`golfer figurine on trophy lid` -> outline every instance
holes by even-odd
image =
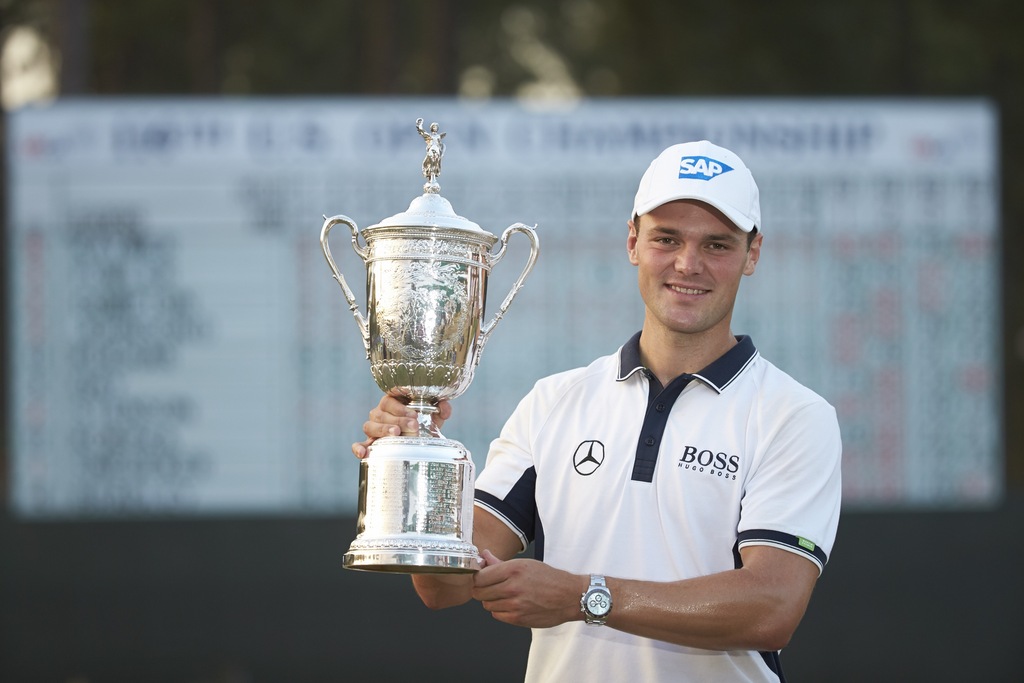
[[[340,214],[324,220],[321,232],[321,248],[360,329],[373,378],[384,392],[405,396],[417,414],[419,435],[376,439],[360,464],[357,534],[342,562],[346,569],[406,573],[449,573],[477,571],[480,555],[472,542],[474,467],[469,451],[459,442],[442,436],[431,419],[439,401],[460,396],[470,385],[484,345],[530,273],[540,250],[535,229],[518,223],[506,228],[499,239],[456,213],[440,192],[438,181],[445,144],[437,122],[424,129],[422,119],[416,119],[416,129],[426,142],[423,194],[412,201],[408,209],[361,231],[351,219]],[[518,231],[530,239],[531,251],[524,268],[492,319],[483,321],[488,273],[504,256],[510,236]],[[352,248],[366,266],[366,317],[331,255],[328,240],[330,230],[340,222],[350,228]]]

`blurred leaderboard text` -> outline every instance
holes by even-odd
[[[446,133],[440,190],[460,214],[496,235],[513,222],[536,224],[542,247],[537,266],[488,343],[475,378],[444,432],[467,445],[481,467],[489,441],[536,379],[615,351],[642,323],[643,307],[625,250],[626,223],[639,176],[659,150],[678,141],[706,138],[733,149],[746,160],[760,184],[765,240],[757,273],[742,284],[732,329],[751,336],[762,354],[837,407],[844,440],[844,492],[847,509],[964,507],[992,504],[1002,494],[1003,472],[999,329],[999,147],[996,112],[984,100],[597,100],[546,110],[507,101],[467,103],[446,99],[314,99],[258,100],[86,99],[15,111],[8,116],[8,231],[3,249],[8,283],[9,500],[16,514],[29,518],[244,514],[349,514],[356,508],[358,466],[349,449],[378,396],[355,323],[319,249],[322,215],[346,214],[364,228],[405,209],[422,191],[423,142],[413,125],[420,116]],[[527,257],[516,236],[490,278],[488,315],[495,311]],[[340,234],[332,249],[359,301],[364,302],[365,268]]]

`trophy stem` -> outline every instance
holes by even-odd
[[[413,399],[408,406],[417,412],[418,436],[428,438],[444,438],[440,431],[433,420],[433,414],[437,412],[437,406],[427,401]]]

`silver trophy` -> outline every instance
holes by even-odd
[[[472,572],[478,568],[478,549],[472,544],[474,468],[469,452],[460,442],[443,437],[432,420],[438,401],[460,396],[470,385],[484,345],[534,266],[540,248],[535,229],[518,223],[507,228],[499,239],[457,214],[441,194],[437,180],[445,147],[437,122],[424,129],[422,119],[417,119],[416,128],[426,143],[423,195],[414,199],[407,210],[361,231],[351,219],[342,215],[326,218],[321,231],[321,248],[360,329],[373,377],[382,391],[406,397],[417,414],[419,435],[381,438],[374,442],[360,465],[357,535],[343,561],[345,568],[383,572],[436,573]],[[526,234],[532,249],[525,266],[492,319],[484,322],[488,272],[503,258],[512,233]],[[330,230],[340,222],[350,228],[352,248],[366,265],[366,317],[331,255],[328,240]]]

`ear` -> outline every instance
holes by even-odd
[[[763,234],[759,232],[752,241],[747,253],[746,262],[743,271],[744,275],[752,275],[755,271],[757,263],[759,259],[763,238]]]
[[[627,222],[628,227],[627,250],[630,262],[633,266],[638,265],[637,250],[636,248],[638,236],[638,228],[639,218],[632,219]]]

